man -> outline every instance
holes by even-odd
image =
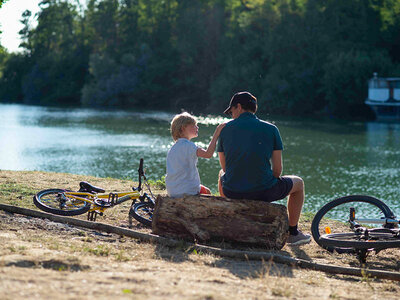
[[[224,112],[234,119],[227,123],[220,135],[217,149],[221,168],[219,179],[219,189],[222,196],[235,199],[250,199],[270,202],[282,199],[289,195],[287,204],[289,223],[289,233],[288,244],[298,245],[310,242],[311,236],[298,230],[298,223],[304,200],[304,182],[299,176],[281,176],[282,170],[282,154],[283,146],[279,130],[275,125],[258,119],[255,115],[257,108],[257,99],[250,92],[239,92],[232,96],[229,106]]]

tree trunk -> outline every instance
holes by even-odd
[[[287,210],[285,206],[278,204],[262,202],[263,201],[226,199],[222,197],[210,196],[186,196],[178,198],[165,197],[158,195],[152,221],[152,225],[153,233],[158,235],[186,239],[193,239],[201,241],[219,240],[242,243],[261,246],[270,249],[281,249],[284,245],[287,239],[288,221]]]

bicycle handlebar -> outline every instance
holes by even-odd
[[[143,162],[143,157],[142,159],[141,157],[138,171],[139,179],[139,183],[137,191],[138,189],[139,193],[142,189],[142,177],[144,177]]]
[[[143,166],[143,158],[141,158],[140,161],[138,172],[139,172],[139,176],[143,176],[144,175]]]
[[[145,184],[147,189],[148,189],[150,193],[152,198],[154,199],[154,196],[151,190],[150,186],[147,181],[143,167],[143,157],[142,159],[141,157],[138,171],[139,177],[139,184],[137,190],[137,191],[141,192],[142,190],[142,176],[144,180],[144,184]]]

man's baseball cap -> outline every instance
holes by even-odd
[[[257,106],[257,100],[255,96],[254,96],[250,93],[246,91],[242,92],[239,92],[233,95],[230,101],[228,108],[226,108],[224,112],[225,114],[229,114],[230,111],[233,106],[235,106],[240,103],[242,105],[246,108],[252,107],[256,108]]]

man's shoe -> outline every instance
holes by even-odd
[[[289,235],[287,242],[287,244],[292,245],[300,245],[309,243],[311,240],[311,235],[302,233],[301,230],[300,232],[299,230],[297,235]]]

